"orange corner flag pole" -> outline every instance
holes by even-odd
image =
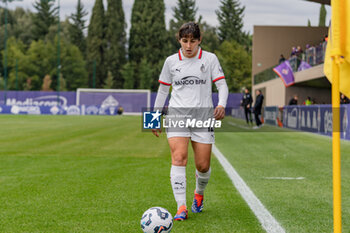
[[[333,70],[332,81],[332,92],[333,126],[333,138],[332,142],[333,142],[332,146],[333,156],[333,211],[334,229],[334,233],[341,233],[342,229],[341,216],[341,167],[340,144],[340,102],[339,79],[339,74],[340,70],[339,68],[340,64],[336,60],[340,58],[333,58],[332,65]]]

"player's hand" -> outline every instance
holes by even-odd
[[[225,116],[225,108],[223,106],[219,105],[215,108],[214,112],[214,116],[216,120],[220,120],[224,118]]]
[[[159,136],[161,133],[161,129],[152,129],[152,133],[157,137],[159,137]]]

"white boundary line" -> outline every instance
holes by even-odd
[[[258,219],[262,226],[266,231],[268,233],[285,233],[285,231],[282,227],[261,202],[254,194],[244,181],[225,157],[217,148],[214,144],[212,150],[212,151],[222,166],[236,188],[248,205]]]

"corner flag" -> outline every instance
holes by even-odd
[[[341,167],[340,144],[340,91],[347,96],[350,97],[350,14],[350,4],[348,0],[331,0],[332,14],[332,18],[331,25],[327,47],[324,68],[324,73],[332,84],[332,101],[333,123],[333,143],[332,147],[333,153],[333,218],[334,233],[341,233],[342,226],[341,219]]]
[[[329,38],[326,51],[324,67],[324,72],[329,81],[332,83],[333,79],[332,58],[338,64],[340,69],[339,76],[340,91],[348,97],[350,98],[350,2],[347,0],[332,0],[331,4],[332,8],[332,13],[331,26],[329,30]]]

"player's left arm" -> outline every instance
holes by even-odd
[[[228,95],[228,88],[222,68],[220,65],[218,58],[214,55],[212,62],[211,70],[212,76],[212,80],[215,84],[217,88],[219,96],[219,99],[218,104],[214,111],[214,116],[216,120],[220,120],[224,118],[225,116],[225,109],[227,101]]]
[[[224,118],[225,116],[225,109],[227,101],[228,95],[228,87],[225,79],[221,79],[215,82],[215,83],[218,90],[219,99],[218,104],[214,111],[214,116],[216,120],[220,120]]]

